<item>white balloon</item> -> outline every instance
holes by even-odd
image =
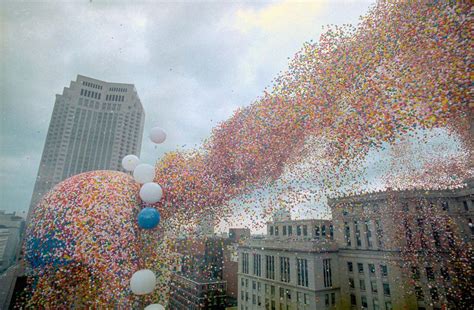
[[[166,139],[166,135],[165,131],[161,128],[159,127],[155,127],[151,129],[149,137],[151,141],[157,144],[163,143]]]
[[[143,269],[134,273],[131,278],[130,283],[130,287],[133,293],[137,295],[142,295],[151,293],[155,289],[156,283],[156,277],[152,270],[147,269]]]
[[[133,155],[126,155],[122,160],[122,167],[127,171],[133,171],[140,162],[139,158],[137,156]]]
[[[148,306],[143,309],[145,310],[165,310],[165,307],[160,304],[152,304],[148,305]]]
[[[143,184],[145,183],[152,182],[155,176],[155,171],[154,167],[148,164],[140,164],[134,169],[133,174],[133,176],[136,182]]]
[[[162,194],[162,189],[160,185],[156,183],[152,182],[147,183],[143,184],[140,190],[140,197],[144,202],[149,203],[155,203],[161,200]]]

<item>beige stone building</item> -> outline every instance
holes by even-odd
[[[388,310],[467,309],[473,304],[472,267],[472,249],[474,234],[474,194],[473,181],[469,180],[463,189],[429,191],[423,190],[378,192],[329,200],[333,220],[291,220],[288,214],[278,214],[275,221],[267,223],[267,236],[247,240],[238,250],[239,258],[238,282],[239,288],[238,304],[240,310],[255,309],[361,309]]]
[[[239,247],[239,265],[238,278],[239,292],[238,301],[239,309],[245,310],[252,309],[339,309],[340,297],[338,269],[337,245],[334,239],[334,230],[331,221],[325,220],[291,220],[286,217],[277,217],[286,220],[270,222],[267,225],[267,235],[263,238],[251,238]]]
[[[474,217],[473,204],[474,194],[472,181],[464,188],[455,190],[431,191],[424,190],[395,192],[389,191],[329,200],[335,229],[334,234],[339,250],[338,256],[340,265],[339,274],[341,285],[341,309],[419,309],[464,309],[470,302],[472,287],[468,278],[472,271],[471,261],[473,232],[472,221]]]

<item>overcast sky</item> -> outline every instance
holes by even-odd
[[[192,148],[208,137],[212,128],[218,123],[228,118],[237,107],[251,104],[286,66],[305,41],[319,39],[323,25],[348,23],[357,24],[359,16],[368,11],[372,1],[338,1],[334,0],[305,2],[286,1],[270,2],[215,2],[99,1],[49,1],[35,2],[1,1],[1,75],[0,85],[1,115],[0,210],[23,211],[28,209],[55,98],[79,74],[110,82],[134,83],[146,112],[145,130],[141,157],[145,162],[154,163],[164,152],[178,148]],[[168,134],[168,141],[157,148],[147,139],[147,133],[155,124],[165,128]]]

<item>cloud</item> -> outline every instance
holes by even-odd
[[[134,2],[30,2],[2,1],[0,5],[1,35],[1,58],[0,95],[2,120],[0,126],[1,165],[2,181],[0,209],[23,210],[28,208],[54,103],[55,97],[79,74],[111,82],[122,82],[135,84],[146,113],[145,131],[142,146],[142,159],[147,162],[154,162],[165,152],[179,148],[192,148],[208,137],[214,125],[228,118],[237,107],[251,104],[278,73],[286,68],[288,60],[301,46],[304,41],[318,38],[321,24],[356,21],[357,16],[366,10],[367,5],[342,5],[329,1],[325,3],[255,2]],[[156,123],[167,130],[169,139],[164,145],[155,146],[148,141],[147,132]]]
[[[298,29],[302,29],[306,31],[312,28],[315,18],[323,12],[324,7],[327,3],[320,1],[298,1],[286,0],[284,1],[271,3],[262,8],[243,8],[238,10],[235,14],[235,25],[240,31],[247,32],[256,29],[269,33],[280,35],[289,31],[293,32]]]

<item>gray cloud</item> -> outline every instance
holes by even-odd
[[[142,152],[143,161],[153,162],[165,152],[179,148],[192,148],[208,136],[213,126],[229,117],[236,108],[252,103],[277,74],[286,67],[288,59],[300,48],[304,40],[318,39],[322,25],[353,22],[370,6],[367,2],[348,3],[340,1],[323,3],[318,10],[299,10],[287,14],[306,14],[299,25],[298,16],[279,16],[275,30],[241,18],[246,16],[257,17],[271,15],[279,3],[215,2],[142,2],[135,4],[124,2],[115,3],[98,1],[58,2],[27,2],[5,1],[0,4],[2,72],[0,77],[1,139],[0,169],[1,183],[0,209],[22,211],[28,207],[56,94],[79,74],[113,82],[135,83],[146,112],[145,131]],[[159,125],[167,130],[169,139],[165,144],[155,147],[146,139],[147,131],[154,125]]]

